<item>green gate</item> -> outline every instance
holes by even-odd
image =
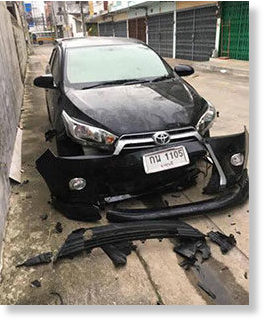
[[[223,1],[221,7],[221,26],[220,49],[220,56],[227,57],[242,60],[249,60],[249,1]]]

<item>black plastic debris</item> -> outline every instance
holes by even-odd
[[[184,239],[182,240],[180,245],[174,247],[174,251],[179,254],[189,259],[196,256],[195,255],[199,252],[200,252],[202,256],[202,259],[205,260],[209,258],[211,254],[210,248],[207,244],[205,239],[204,238],[199,240],[191,239]]]
[[[25,267],[32,266],[43,264],[47,264],[51,262],[52,260],[52,256],[53,256],[52,252],[46,252],[33,257],[20,264],[19,264],[15,267],[27,266]]]
[[[41,282],[39,280],[35,280],[31,282],[31,287],[36,288],[37,288],[41,287]]]
[[[102,246],[103,251],[106,253],[116,267],[120,266],[124,266],[127,262],[127,256],[131,254],[132,251],[136,249],[136,245],[135,245],[131,242],[122,242],[120,243],[110,244]]]
[[[219,245],[222,253],[225,254],[230,250],[236,245],[236,241],[234,236],[235,235],[231,234],[228,236],[218,231],[217,232],[211,231],[206,235],[210,238],[210,240],[213,242]]]
[[[137,240],[139,240],[169,238],[185,238],[202,239],[205,235],[198,230],[187,224],[178,220],[166,220],[160,221],[147,221],[123,223],[119,223],[96,227],[90,228],[83,228],[73,231],[67,238],[65,242],[60,249],[54,261],[58,260],[58,259],[75,255],[83,251],[90,251],[94,248],[98,247],[102,247],[106,245]]]
[[[62,233],[63,229],[62,224],[59,222],[57,222],[55,226],[55,231],[58,233]]]
[[[51,142],[53,137],[57,134],[57,131],[53,129],[51,130],[47,130],[49,131],[45,132],[45,139],[47,143],[47,141]]]
[[[200,238],[202,239],[182,239],[180,245],[174,247],[174,251],[185,258],[179,265],[185,269],[186,270],[187,270],[195,263],[197,259],[196,258],[197,253],[201,253],[202,259],[205,260],[209,258],[211,254],[210,248],[209,247],[206,242],[205,238]]]
[[[176,220],[185,216],[196,216],[200,214],[210,213],[216,210],[229,208],[242,203],[248,198],[248,192],[249,184],[247,172],[245,171],[242,176],[235,189],[229,190],[231,191],[226,191],[216,197],[208,200],[204,200],[191,203],[176,205],[169,207],[146,209],[112,209],[107,211],[106,219],[110,222],[129,222],[136,221],[153,220],[172,219]]]

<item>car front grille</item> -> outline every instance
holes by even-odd
[[[142,133],[128,134],[122,135],[117,142],[115,150],[113,155],[118,155],[121,151],[126,150],[134,150],[153,147],[160,146],[155,143],[153,136],[156,132],[145,132],[147,133]],[[198,132],[192,127],[183,127],[185,128],[174,129],[165,131],[170,135],[170,143],[176,142],[182,140],[194,138],[200,141],[203,139]]]

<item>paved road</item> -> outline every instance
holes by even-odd
[[[198,264],[200,269],[183,270],[178,264],[182,259],[173,253],[173,244],[172,240],[148,241],[144,244],[138,243],[137,251],[128,257],[128,262],[125,267],[117,269],[103,252],[97,248],[90,256],[85,255],[77,257],[73,260],[65,260],[57,264],[33,268],[15,268],[16,264],[33,255],[58,248],[72,230],[84,226],[92,225],[67,220],[49,205],[49,192],[44,182],[35,169],[34,161],[50,145],[44,142],[44,133],[48,128],[48,121],[45,104],[44,90],[33,87],[32,82],[35,76],[42,74],[51,50],[49,46],[35,47],[35,54],[30,57],[27,75],[22,119],[23,125],[23,180],[29,179],[29,183],[13,187],[10,211],[7,222],[3,260],[2,282],[0,286],[0,304],[89,304],[248,304],[249,217],[248,204],[229,211],[217,212],[207,216],[201,216],[186,221],[205,233],[212,229],[220,230],[227,234],[233,233],[237,240],[237,246],[228,255],[222,255],[218,247],[210,243],[212,256],[208,261]],[[211,134],[226,134],[242,130],[244,124],[248,124],[249,89],[248,82],[243,78],[232,79],[220,74],[199,72],[187,79],[205,98],[215,104],[221,115]],[[169,205],[200,199],[201,185],[181,193],[173,193],[127,202],[130,207],[151,205],[161,203],[166,199]],[[215,300],[196,286],[199,280],[217,296]],[[56,233],[54,227],[59,220],[64,228],[61,234]],[[42,287],[33,289],[29,284],[36,279],[40,280]],[[39,218],[44,213],[48,214],[48,219],[43,221]],[[204,181],[202,176],[198,182]],[[101,222],[106,223],[105,219]]]

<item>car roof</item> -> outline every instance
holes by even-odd
[[[60,46],[66,49],[66,48],[87,47],[91,46],[116,45],[122,45],[135,44],[139,43],[140,44],[145,44],[141,41],[136,39],[129,38],[113,37],[100,37],[91,36],[87,37],[65,38],[57,39],[56,41]]]

